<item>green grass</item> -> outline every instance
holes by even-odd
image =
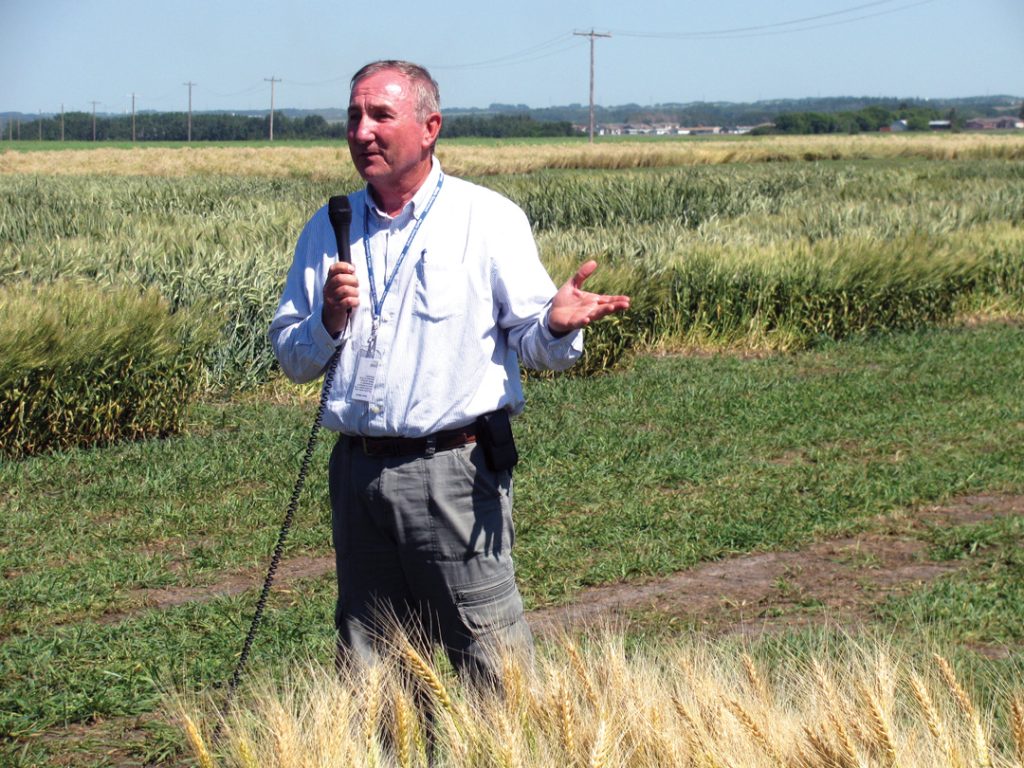
[[[1017,327],[990,325],[975,329],[897,335],[764,359],[667,357],[638,359],[629,371],[593,378],[529,382],[527,411],[517,426],[523,461],[516,478],[517,564],[526,600],[534,606],[570,600],[582,586],[658,575],[732,553],[798,547],[814,538],[859,530],[879,514],[972,492],[1024,489],[1024,416],[1018,390],[1024,371],[1024,340]],[[211,584],[237,568],[252,567],[254,591],[276,536],[312,410],[259,402],[204,405],[183,437],[31,459],[0,466],[0,570],[5,576],[0,601],[0,735],[14,751],[41,728],[150,712],[160,697],[158,682],[205,686],[227,679],[247,627],[255,593],[148,610],[133,589]],[[885,608],[880,627],[921,621],[935,637],[953,642],[1018,642],[1021,632],[1019,525],[1008,521],[982,529],[935,533],[935,557],[947,557],[989,546],[1001,553],[973,571]],[[282,659],[329,653],[334,585],[327,576],[274,596],[254,654],[253,667],[278,666]],[[322,445],[287,554],[329,554],[328,506],[322,470],[328,445]],[[980,623],[947,606],[962,599],[976,604]]]

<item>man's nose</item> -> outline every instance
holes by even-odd
[[[372,121],[366,118],[366,116],[361,116],[357,121],[350,121],[350,131],[354,139],[361,141],[369,141],[373,139]]]

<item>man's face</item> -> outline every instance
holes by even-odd
[[[429,169],[431,150],[437,131],[431,127],[431,118],[421,122],[416,116],[416,96],[412,85],[403,74],[386,70],[371,75],[358,82],[351,93],[348,114],[347,138],[354,165],[363,179],[381,191],[401,190],[411,181],[418,183]],[[438,126],[441,118],[434,114]]]

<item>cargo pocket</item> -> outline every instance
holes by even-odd
[[[522,600],[515,583],[514,569],[510,566],[493,578],[454,589],[456,606],[463,623],[474,637],[479,637],[511,626],[524,617]]]

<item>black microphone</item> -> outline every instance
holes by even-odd
[[[349,236],[349,227],[352,217],[351,205],[347,196],[340,195],[330,197],[328,204],[328,214],[337,242],[339,260],[351,263]]]

